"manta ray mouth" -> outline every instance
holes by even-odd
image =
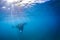
[[[20,32],[23,32],[21,29]]]

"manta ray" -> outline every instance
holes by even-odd
[[[17,25],[16,24],[16,28],[20,31],[18,32],[23,32],[24,26],[27,24],[25,23],[21,23]]]

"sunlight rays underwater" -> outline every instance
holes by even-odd
[[[3,9],[1,8],[1,11],[0,11],[1,12],[0,15],[2,15],[0,16],[1,20],[0,20],[0,26],[1,26],[1,28],[0,31],[1,33],[0,34],[3,34],[1,36],[6,39],[8,38],[8,40],[12,39],[11,40],[14,39],[14,40],[17,40],[18,39],[18,35],[20,35],[20,38],[22,35],[21,34],[19,34],[18,29],[15,28],[12,28],[13,25],[15,27],[17,24],[26,22],[27,24],[26,26],[24,26],[24,32],[23,32],[23,37],[24,39],[21,39],[21,40],[25,40],[26,39],[26,40],[30,40],[31,39],[31,40],[37,40],[38,39],[39,40],[41,38],[41,40],[44,40],[44,39],[47,38],[47,40],[48,40],[48,38],[50,38],[50,36],[52,36],[55,32],[54,32],[56,28],[52,27],[55,26],[56,23],[56,18],[53,16],[54,15],[54,12],[51,6],[49,5],[49,2],[43,3],[42,4],[36,4],[36,5],[34,5],[33,7],[24,8],[24,7],[22,8],[20,6],[21,10],[19,9],[19,7],[18,8],[16,6],[14,6],[14,9],[12,8],[13,9],[12,11],[14,12],[11,12],[11,9],[7,7],[8,8],[8,10],[7,9],[5,9],[5,7],[3,7]],[[49,34],[51,32],[52,29],[52,32],[51,35]],[[44,38],[44,35],[45,35],[46,37]],[[50,40],[53,40],[53,39],[50,39]],[[47,26],[49,26],[48,28]],[[13,13],[11,14],[11,13]],[[3,30],[1,31],[1,30]],[[46,33],[44,34],[44,33]],[[4,34],[4,35],[3,35]],[[46,35],[45,34],[46,34]],[[52,38],[52,37],[51,37]],[[44,38],[44,39],[43,38]]]

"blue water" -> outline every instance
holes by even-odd
[[[58,6],[56,3],[57,7],[55,7],[55,4],[51,4],[54,2],[47,2],[42,4],[36,4],[34,7],[30,8],[24,10],[26,11],[24,11],[26,15],[26,17],[23,17],[26,19],[23,19],[23,22],[21,18],[21,20],[16,20],[16,19],[15,17],[14,22],[10,22],[6,21],[5,23],[5,19],[7,14],[3,14],[6,13],[4,10],[0,10],[0,40],[60,40],[60,36],[57,36],[60,35],[59,32],[60,34],[60,31],[57,30],[60,28],[59,22],[60,22],[59,20],[60,16],[56,16],[60,14],[57,14],[58,10]],[[24,22],[28,23],[24,26],[23,33],[20,33],[19,31],[15,26],[21,22],[25,23]],[[12,27],[13,25],[14,27],[15,28]],[[53,7],[53,5],[54,5],[54,6]],[[56,8],[56,9],[55,10],[55,8]],[[57,10],[57,11],[56,12],[56,10]]]

